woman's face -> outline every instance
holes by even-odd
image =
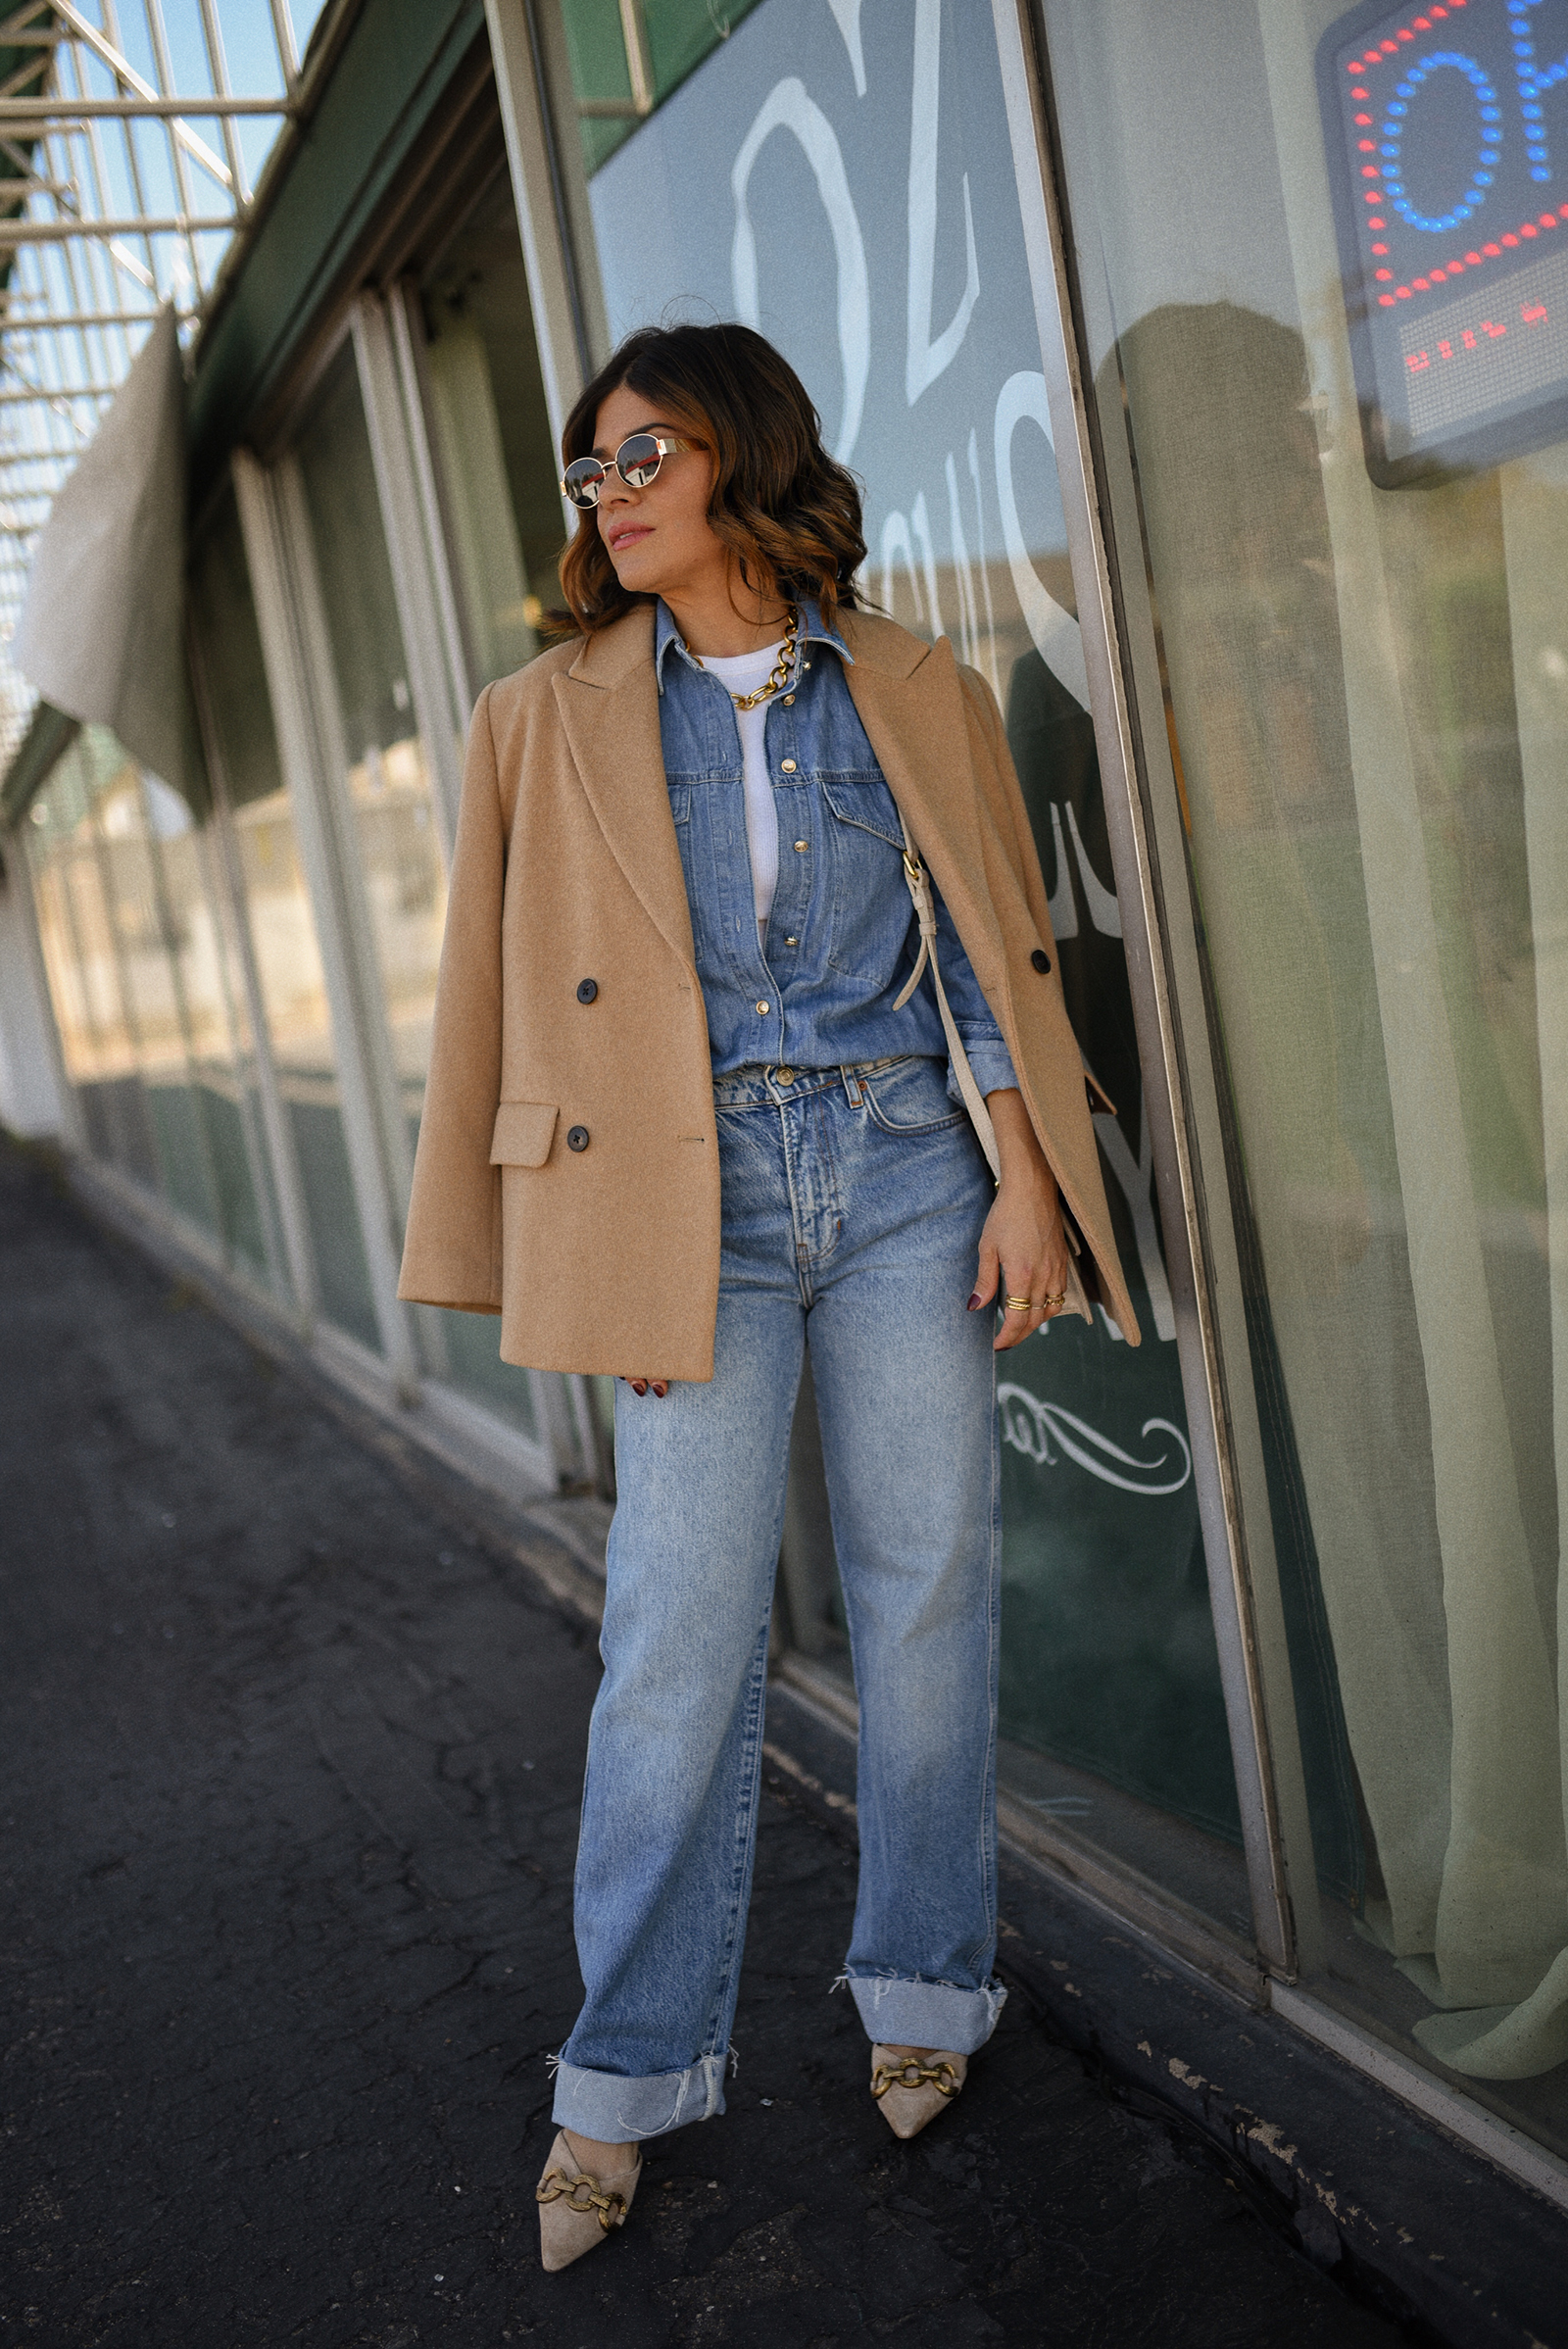
[[[715,465],[711,452],[705,448],[667,454],[654,481],[644,489],[631,488],[613,470],[607,475],[595,513],[599,531],[620,584],[630,593],[665,596],[700,593],[726,578],[728,552],[708,521],[708,507]],[[635,432],[650,432],[690,441],[701,436],[690,425],[652,407],[646,397],[622,385],[606,398],[597,415],[594,454],[607,465],[620,444]]]

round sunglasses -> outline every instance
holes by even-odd
[[[643,490],[657,478],[663,459],[669,453],[687,453],[700,445],[686,440],[648,432],[634,434],[623,441],[608,465],[591,456],[578,459],[567,466],[560,484],[565,496],[580,509],[590,510],[596,507],[610,470],[615,471],[627,486]]]

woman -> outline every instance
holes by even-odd
[[[720,2111],[755,1843],[767,1641],[793,1408],[808,1338],[860,1711],[858,1903],[845,1972],[872,2044],[871,2091],[898,2135],[911,2135],[951,2102],[997,2019],[994,1787],[999,1542],[994,1360],[1082,1296],[1061,1212],[1071,1210],[1086,1276],[1136,1344],[1100,1176],[1080,1058],[1063,1008],[1044,886],[994,698],[974,673],[857,603],[860,504],[793,370],[749,328],[714,324],[634,334],[587,389],[565,426],[564,489],[581,513],[561,572],[577,636],[484,692],[473,717],[402,1287],[404,1297],[502,1314],[502,1356],[540,1368],[614,1374],[617,1493],[577,1865],[575,1930],[587,1999],[556,2068],[556,2138],[538,2191],[545,2267],[564,2267],[626,2220],[645,2139]]]

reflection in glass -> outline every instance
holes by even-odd
[[[237,512],[227,498],[196,550],[191,597],[211,730],[210,758],[230,816],[239,887],[269,1044],[297,1162],[322,1311],[330,1321],[378,1350],[379,1337],[342,1125],[335,1047],[311,904],[301,868],[288,792],[283,786]]]
[[[1568,1353],[1560,1193],[1567,1127],[1563,773],[1568,742],[1564,603],[1568,457],[1562,449],[1426,487],[1382,493],[1369,480],[1350,369],[1311,58],[1335,12],[1265,1],[1209,26],[1138,0],[1049,0],[1071,201],[1097,227],[1085,291],[1103,430],[1130,437],[1140,501],[1117,518],[1123,548],[1147,547],[1175,767],[1226,1074],[1230,1183],[1306,1760],[1331,1946],[1325,1988],[1399,2030],[1526,2128],[1568,2142],[1568,1890],[1557,1669],[1562,1480],[1568,1469]],[[1221,155],[1235,189],[1195,210],[1184,157]],[[1240,247],[1222,226],[1244,187],[1250,231]],[[1179,153],[1158,131],[1174,113],[1187,126]]]
[[[470,681],[473,689],[523,664],[538,650],[539,606],[559,603],[558,560],[564,536],[557,468],[533,331],[527,284],[509,182],[503,171],[421,288],[430,427],[442,475],[449,546],[470,647]]]
[[[827,14],[808,53],[789,0],[763,0],[641,121],[583,110],[598,265],[612,338],[667,315],[747,317],[793,361],[822,416],[827,442],[864,480],[868,591],[884,611],[982,672],[1002,706],[1052,895],[1062,979],[1085,1053],[1113,1106],[1097,1116],[1108,1195],[1145,1344],[1133,1350],[1104,1321],[1060,1323],[1002,1359],[999,1401],[1004,1462],[1003,1719],[1019,1804],[1059,1840],[1082,1836],[1238,1934],[1250,1933],[1250,1908],[1132,1015],[1034,312],[1000,60],[990,23],[956,5]],[[825,1513],[811,1506],[814,1408],[806,1391],[799,1415],[785,1566],[792,1629],[800,1646],[847,1670]],[[598,109],[632,84],[608,13],[565,0],[579,110]]]

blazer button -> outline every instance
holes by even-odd
[[[1050,957],[1043,949],[1037,948],[1031,953],[1030,961],[1035,971],[1042,974],[1048,974],[1052,967]]]
[[[581,1152],[587,1149],[590,1138],[589,1131],[585,1126],[577,1125],[569,1129],[566,1137],[568,1148],[575,1152]]]
[[[598,989],[597,981],[592,978],[584,978],[576,987],[576,997],[579,1003],[588,1004],[596,1000]]]

